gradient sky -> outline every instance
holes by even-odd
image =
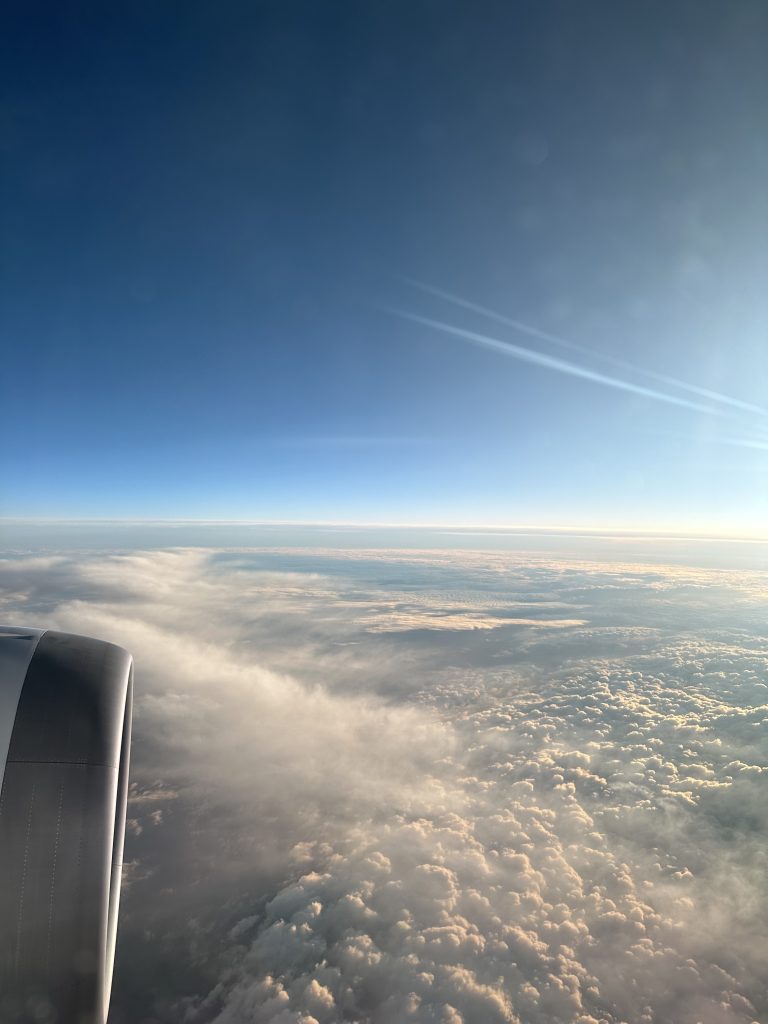
[[[738,2],[330,2],[39,4],[27,1],[6,7],[0,39],[3,256],[0,514],[7,516],[195,518],[624,525],[755,531],[768,513],[768,341],[768,135],[767,7],[759,0]],[[507,318],[493,319],[418,283]]]

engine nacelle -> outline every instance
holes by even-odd
[[[0,964],[0,1020],[5,1024],[104,1024],[108,1011],[113,967],[124,842],[132,707],[132,658],[125,650],[110,643],[54,631],[0,627]]]

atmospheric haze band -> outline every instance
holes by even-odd
[[[125,826],[132,703],[132,657],[120,647],[97,640],[52,631],[36,632],[36,642],[20,688],[5,759],[0,810],[0,1022],[9,1024],[104,1024],[107,1017],[113,967]],[[10,672],[0,679],[0,690],[13,691],[19,680]],[[35,631],[15,630],[16,635],[27,637]]]

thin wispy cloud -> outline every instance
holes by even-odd
[[[397,435],[346,434],[348,435],[312,435],[275,437],[268,442],[278,447],[302,449],[320,449],[324,450],[409,447],[433,444],[435,439],[428,437]]]
[[[603,374],[584,366],[573,363],[493,337],[396,308],[386,307],[389,312],[403,319],[424,325],[482,347],[489,348],[505,356],[598,384],[661,402],[718,417],[726,414],[722,410],[638,384]]]
[[[723,437],[717,436],[710,439],[715,442],[726,445],[756,450],[768,451],[768,440],[752,438],[734,437]]]
[[[768,418],[768,410],[742,400],[635,364],[608,354],[601,352],[507,316],[439,288],[411,278],[403,278],[406,283],[424,292],[442,299],[454,305],[477,313],[519,332],[580,354],[599,359],[615,367],[644,376],[659,383],[674,387],[728,406]]]
[[[768,438],[756,436],[747,436],[712,434],[703,435],[690,432],[660,429],[645,428],[642,433],[650,437],[669,439],[676,442],[683,442],[688,445],[713,444],[742,448],[755,451],[768,451]]]

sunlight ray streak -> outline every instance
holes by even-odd
[[[470,310],[527,335],[584,355],[600,359],[615,367],[645,376],[649,379],[684,390],[723,404],[762,416],[768,417],[768,410],[733,397],[639,366],[606,353],[602,353],[564,338],[539,329],[521,321],[506,316],[488,308],[470,301],[439,288],[411,278],[402,279],[411,286],[440,298],[457,306]]]
[[[443,322],[391,307],[385,307],[387,311],[401,318],[427,326],[513,358],[572,376],[680,407],[720,417],[726,415],[720,410],[649,388],[602,374],[573,363],[485,335],[460,328]]]

